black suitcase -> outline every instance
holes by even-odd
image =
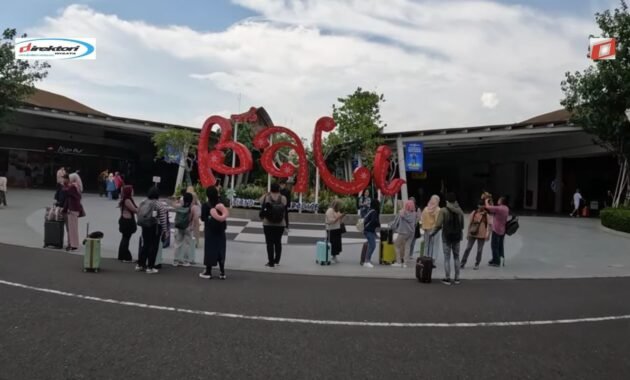
[[[364,264],[366,260],[368,245],[368,244],[366,241],[362,246],[360,260],[360,264]]]
[[[416,266],[416,277],[419,282],[427,283],[431,283],[432,281],[433,260],[431,257],[423,256],[417,259]]]
[[[49,247],[53,247],[59,249],[63,248],[64,240],[64,222],[54,221],[46,221],[44,231],[44,248]]]
[[[393,244],[393,237],[394,233],[393,230],[392,230],[388,228],[381,228],[381,232],[380,237],[381,242],[386,242],[390,244]]]

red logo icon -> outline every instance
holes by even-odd
[[[589,48],[590,52],[590,58],[595,61],[602,60],[610,60],[615,59],[616,55],[616,40],[613,38],[590,38]]]

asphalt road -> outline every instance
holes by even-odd
[[[63,296],[0,284],[0,379],[346,379],[630,379],[630,320],[589,323],[501,327],[380,327],[324,325],[236,319],[134,307]],[[107,299],[224,313],[319,320],[387,322],[478,322],[548,320],[609,316],[630,314],[630,278],[570,280],[504,281],[468,281],[459,286],[426,285],[410,280],[393,280],[302,276],[228,271],[228,281],[198,279],[199,268],[165,268],[160,274],[151,276],[133,272],[133,265],[105,260],[101,274],[81,273],[81,257],[60,252],[0,245],[0,280]]]

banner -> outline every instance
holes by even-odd
[[[420,173],[424,171],[423,160],[423,154],[424,150],[422,142],[411,142],[405,144],[405,167],[407,172],[413,172]]]

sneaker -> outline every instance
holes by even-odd
[[[460,268],[461,269],[465,269],[465,265],[467,265],[465,263],[461,263]]]
[[[473,269],[475,270],[479,270],[479,264],[476,264]]]
[[[175,267],[178,267],[182,265],[180,262],[176,261],[174,261],[172,265]]]
[[[496,267],[500,267],[500,264],[492,262],[491,263],[490,261],[489,266]]]
[[[146,270],[144,267],[137,265],[136,264],[135,271],[138,272],[142,272]]]
[[[182,266],[185,267],[189,267],[192,265],[188,262],[184,262],[180,265]]]
[[[226,279],[226,275],[224,274],[220,274],[219,278],[220,280],[224,280]]]
[[[271,263],[266,263],[265,266],[272,268],[274,268],[275,264]]]
[[[200,273],[199,276],[200,278],[207,279],[212,279],[212,275],[211,274],[206,272],[205,270],[204,272]]]
[[[155,274],[159,273],[159,270],[154,268],[152,269],[150,268],[146,270],[146,273],[149,274]]]
[[[403,263],[402,266],[402,268],[407,268],[408,267],[407,264]]]
[[[391,267],[395,267],[400,268],[402,267],[402,264],[398,263],[393,263],[392,262]]]
[[[453,283],[456,285],[459,285],[461,283],[459,279],[455,279]]]
[[[332,263],[337,264],[338,262],[337,258],[335,257],[332,258]]]
[[[441,282],[446,285],[451,285],[451,283],[450,279],[442,279]]]
[[[363,267],[370,268],[374,268],[373,264],[370,262],[365,262],[363,265]]]

